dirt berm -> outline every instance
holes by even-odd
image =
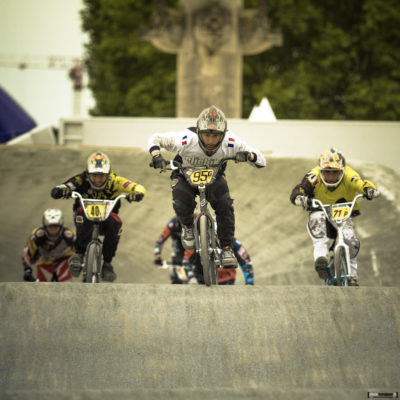
[[[137,284],[110,284],[88,285],[81,284],[3,283],[0,287],[0,360],[0,385],[3,398],[45,399],[50,398],[99,399],[131,398],[142,399],[323,399],[366,399],[368,391],[394,391],[399,388],[400,362],[400,288],[330,288],[311,286],[214,287]]]

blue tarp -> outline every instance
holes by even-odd
[[[4,143],[32,129],[36,126],[35,122],[19,104],[0,86],[0,143]]]

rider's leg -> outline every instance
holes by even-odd
[[[80,273],[83,260],[83,256],[85,252],[87,246],[90,240],[93,227],[93,223],[85,217],[83,208],[81,206],[75,213],[75,217],[74,219],[77,235],[75,246],[75,254],[72,255],[69,260],[69,266],[73,277],[78,277]]]
[[[312,240],[314,248],[314,254],[315,268],[318,274],[321,279],[328,279],[328,261],[329,243],[329,239],[327,233],[326,219],[322,211],[315,211],[310,214],[308,225],[308,232]]]
[[[232,249],[235,229],[235,220],[233,204],[233,200],[230,196],[229,189],[225,177],[219,176],[213,184],[207,188],[207,195],[211,205],[215,211],[217,224],[217,232],[221,247],[223,251],[222,256],[222,264],[225,266],[237,266],[237,260]]]
[[[188,250],[195,249],[195,240],[193,228],[193,213],[196,206],[195,198],[197,193],[196,189],[189,186],[183,177],[178,176],[171,180],[171,184],[174,210],[178,218],[182,224],[182,236],[181,238],[183,246]]]
[[[66,282],[71,280],[72,276],[70,270],[68,266],[68,260],[63,260],[53,264],[53,268],[56,273],[58,282]]]
[[[75,225],[76,229],[77,237],[75,245],[75,249],[76,253],[83,255],[90,240],[93,227],[93,223],[86,218],[84,214],[84,210],[80,207],[75,214]]]
[[[344,239],[349,248],[350,261],[351,277],[356,280],[358,279],[357,262],[357,257],[360,247],[360,242],[355,233],[354,224],[353,220],[350,217],[346,222],[343,228]]]
[[[53,274],[53,267],[51,263],[47,262],[41,262],[36,265],[36,275],[37,279],[41,282],[51,282]]]
[[[102,279],[105,281],[111,282],[115,280],[117,276],[114,271],[114,269],[111,262],[116,253],[122,230],[122,222],[118,215],[112,212],[109,217],[105,221],[101,223],[101,230],[104,234],[103,253],[103,257],[104,261],[102,271]]]

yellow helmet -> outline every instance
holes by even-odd
[[[319,165],[321,173],[321,178],[323,182],[328,188],[333,190],[339,185],[344,176],[345,160],[341,152],[337,151],[335,148],[331,148],[331,149],[323,151],[320,155],[319,160]],[[338,178],[333,182],[327,180],[325,174],[326,171],[340,171],[340,174],[338,174]]]

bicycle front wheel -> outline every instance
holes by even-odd
[[[212,284],[216,284],[217,278],[217,273],[215,263],[210,250],[212,247],[212,229],[209,223],[209,221],[206,215],[201,215],[199,220],[200,224],[200,254],[201,262],[203,270],[203,275],[205,283],[208,287]]]
[[[86,261],[86,283],[99,283],[99,274],[101,270],[101,253],[102,255],[101,246],[97,243],[91,242],[88,247]]]
[[[349,267],[344,247],[339,247],[335,254],[335,263],[334,261],[335,266],[337,285],[338,286],[348,286],[348,279]]]

